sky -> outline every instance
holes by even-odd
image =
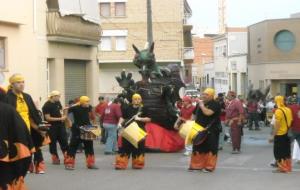
[[[300,0],[226,0],[227,4],[226,15],[227,22],[227,26],[232,27],[246,27],[266,19],[287,18],[292,14],[300,11]],[[190,21],[194,26],[193,33],[197,35],[201,35],[205,33],[216,33],[218,30],[218,0],[188,0],[193,12],[193,15]]]

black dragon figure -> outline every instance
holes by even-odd
[[[247,100],[249,102],[254,101],[259,102],[257,101],[261,101],[265,102],[268,98],[268,95],[270,91],[270,85],[268,86],[264,89],[253,89],[253,85],[251,83],[248,89]]]
[[[119,86],[123,88],[123,92],[118,96],[127,99],[130,103],[131,97],[134,93],[138,93],[142,96],[144,105],[149,112],[149,116],[152,120],[152,122],[157,124],[167,129],[173,129],[173,126],[177,118],[177,111],[175,106],[175,102],[180,99],[179,94],[179,89],[185,86],[180,76],[180,67],[176,64],[170,64],[166,67],[162,67],[157,65],[154,52],[154,43],[151,43],[150,47],[144,50],[140,50],[133,44],[133,48],[136,53],[133,60],[133,64],[138,68],[142,78],[140,81],[135,82],[132,78],[132,74],[130,73],[126,74],[125,70],[121,72],[121,76],[116,77],[116,79],[119,84]]]

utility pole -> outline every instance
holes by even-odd
[[[153,37],[152,24],[152,15],[151,0],[147,0],[147,38],[148,46],[150,46],[153,41]]]

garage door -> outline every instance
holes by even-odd
[[[65,60],[65,100],[66,104],[69,100],[72,100],[83,95],[87,95],[87,83],[86,68],[86,64],[84,61],[72,60]]]

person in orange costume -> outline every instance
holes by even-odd
[[[6,91],[0,87],[0,190],[12,189],[13,190],[25,190],[27,189],[24,182],[24,179],[27,173],[27,171],[31,162],[31,155],[34,151],[34,148],[28,128],[23,120],[13,107],[5,103],[4,100],[6,95]]]
[[[145,164],[145,140],[142,140],[142,141],[138,143],[138,148],[134,147],[131,143],[124,138],[122,136],[122,142],[120,147],[119,148],[118,154],[116,157],[115,169],[118,170],[126,169],[128,165],[128,162],[131,155],[132,157],[132,168],[135,169],[143,169]],[[135,121],[141,129],[145,130],[145,123],[150,122],[151,118],[147,117],[147,112],[145,108],[142,104],[142,99],[141,95],[136,93],[137,94],[133,94],[132,99],[132,103],[128,105],[123,104],[122,107],[122,114],[123,118],[128,124],[129,125],[131,123],[130,120]],[[118,122],[122,123],[122,119]],[[126,127],[128,126],[123,126]]]
[[[42,123],[42,119],[30,95],[26,93],[24,93],[25,81],[24,77],[20,74],[13,74],[9,79],[10,84],[9,89],[6,96],[6,102],[14,107],[26,124],[27,127],[30,132],[36,151],[34,154],[34,161],[29,168],[29,172],[33,173],[35,168],[35,173],[40,174],[44,174],[46,169],[46,168],[41,149],[41,147],[50,143],[50,139],[48,135],[44,131],[40,130],[38,126]]]
[[[218,142],[220,130],[220,119],[221,109],[220,104],[216,101],[214,99],[215,94],[215,90],[211,88],[207,88],[201,95],[201,99],[198,103],[194,112],[195,118],[195,122],[208,130],[206,139],[201,144],[197,145],[194,144],[192,153],[191,158],[189,170],[191,171],[196,170],[200,170],[204,172],[210,172],[214,171],[216,166],[217,160],[218,146]]]
[[[274,142],[274,144],[273,148],[275,160],[278,167],[273,172],[287,173],[291,172],[292,168],[291,153],[291,145],[290,139],[288,136],[288,130],[290,127],[293,119],[291,109],[285,106],[285,105],[283,96],[276,96],[275,99],[274,98],[277,108],[275,112],[275,124],[273,130],[272,135],[269,140],[269,142]]]
[[[90,104],[89,105],[90,100],[89,97],[85,96],[81,96],[79,100],[79,103],[72,106],[68,109],[68,112],[73,114],[74,118],[74,123],[71,129],[72,131],[72,135],[67,154],[65,161],[65,169],[68,170],[74,170],[75,168],[75,158],[77,149],[80,143],[83,143],[86,157],[86,165],[88,169],[98,169],[98,168],[95,164],[95,158],[94,154],[93,141],[91,140],[82,140],[80,137],[80,126],[91,125],[90,118],[90,116],[92,112],[92,108]]]

